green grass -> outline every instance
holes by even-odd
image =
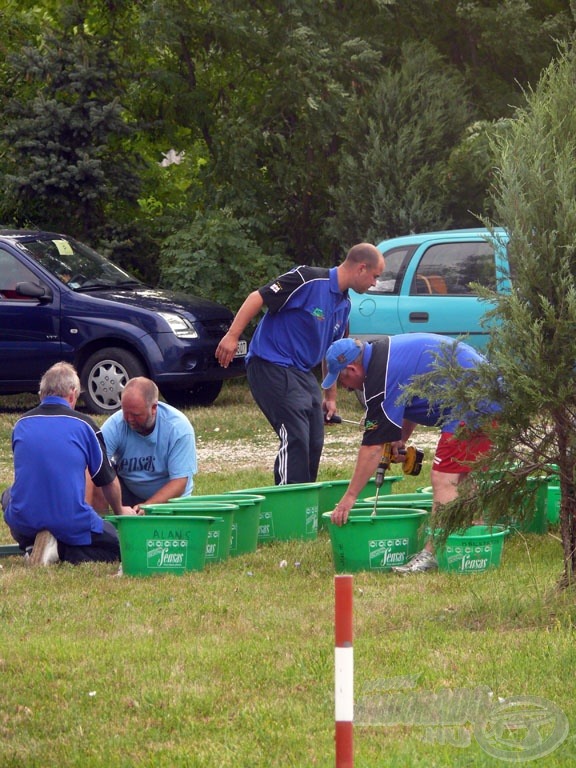
[[[316,542],[275,543],[193,574],[150,578],[117,577],[115,565],[58,566],[39,570],[28,570],[20,558],[0,559],[0,673],[3,684],[0,708],[1,767],[5,768],[85,767],[248,768],[334,766],[334,670],[333,573],[329,536],[323,531]],[[554,586],[561,569],[560,543],[551,536],[513,536],[506,539],[502,567],[484,574],[461,576],[445,573],[403,578],[388,574],[357,573],[354,577],[354,645],[356,702],[373,709],[392,694],[389,689],[412,682],[415,697],[463,689],[473,699],[489,688],[495,697],[536,696],[556,704],[574,725],[573,671],[576,661],[574,593],[555,594]],[[355,727],[355,768],[422,766],[498,766],[504,762],[481,749],[474,736],[474,723],[452,730],[405,724]],[[259,450],[253,444],[276,440],[240,385],[233,384],[213,408],[189,411],[202,445],[245,441],[247,458]],[[207,467],[198,477],[198,493],[271,484],[270,469],[252,469],[237,459],[235,468],[213,472]],[[0,413],[2,486],[10,481],[9,433],[19,411],[10,406]],[[564,744],[537,764],[568,767],[576,758],[576,746],[571,732]],[[348,460],[322,465],[323,476],[350,476],[356,454],[352,448]],[[403,492],[429,483],[429,459],[421,476],[394,484]],[[357,407],[344,396],[341,412],[352,415]],[[10,540],[2,524],[2,542]]]

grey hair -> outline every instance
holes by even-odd
[[[81,389],[79,377],[75,369],[70,363],[64,362],[59,362],[50,367],[44,374],[40,382],[39,395],[42,400],[49,396],[55,396],[67,398],[72,391],[79,397]]]

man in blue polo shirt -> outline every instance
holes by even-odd
[[[80,393],[80,382],[74,367],[61,361],[47,370],[40,383],[40,405],[24,414],[16,423],[12,437],[15,479],[13,485],[2,494],[5,521],[21,549],[28,552],[30,565],[48,565],[59,560],[74,563],[89,561],[114,561],[120,559],[119,541],[112,523],[103,520],[85,500],[86,472],[90,475],[94,484],[100,487],[114,514],[135,514],[131,508],[122,506],[120,487],[106,453],[100,430],[91,418],[73,410]]]
[[[417,425],[438,426],[441,432],[434,456],[431,477],[433,496],[432,515],[437,505],[449,503],[457,497],[458,485],[471,470],[469,466],[492,446],[482,427],[492,423],[499,408],[497,403],[485,403],[476,412],[463,414],[461,419],[441,403],[431,402],[418,396],[406,401],[402,396],[404,388],[418,376],[436,370],[447,354],[464,376],[472,374],[485,360],[474,348],[445,336],[427,333],[414,333],[386,337],[381,341],[370,343],[347,338],[333,343],[327,353],[328,373],[321,385],[326,388],[334,386],[337,380],[348,389],[363,390],[366,404],[365,429],[354,472],[348,488],[330,516],[333,523],[345,525],[349,513],[363,487],[374,474],[380,461],[384,444],[391,443],[394,451],[402,449]],[[422,550],[406,564],[392,569],[399,574],[416,573],[435,569],[437,565],[431,538]],[[459,427],[466,427],[465,435],[455,435]]]
[[[384,267],[384,258],[376,247],[367,243],[360,243],[351,248],[342,264],[330,269],[317,267],[299,266],[251,293],[240,307],[228,332],[221,341],[215,354],[222,366],[227,367],[235,354],[240,336],[248,324],[265,305],[267,311],[255,331],[246,360],[248,381],[253,397],[277,434],[280,444],[274,467],[275,484],[312,482],[316,480],[324,439],[324,413],[329,419],[336,410],[336,387],[329,389],[322,398],[313,368],[322,362],[330,344],[346,335],[350,307],[348,288],[362,294],[375,284]]]

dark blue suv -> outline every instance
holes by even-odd
[[[154,379],[167,401],[177,405],[209,405],[217,398],[225,379],[243,375],[247,341],[241,340],[237,356],[228,368],[221,368],[214,355],[217,344],[228,329],[233,317],[232,312],[219,304],[196,297],[148,287],[87,246],[65,235],[42,231],[0,230],[0,394],[37,392],[41,376],[53,363],[63,360],[73,363],[81,376],[84,404],[92,413],[109,414],[119,408],[121,391],[129,378],[141,375]]]

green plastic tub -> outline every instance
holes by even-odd
[[[561,494],[559,485],[555,483],[549,482],[547,490],[546,513],[547,520],[550,525],[555,525],[558,523],[560,516]]]
[[[520,488],[515,496],[508,516],[498,521],[501,525],[510,526],[510,533],[519,532],[541,534],[546,533],[548,529],[547,508],[548,484],[549,480],[548,476],[543,475],[538,477],[528,477],[526,481],[525,492]],[[479,480],[480,483],[497,483],[507,469],[502,470],[492,470]]]
[[[227,492],[222,494],[182,497],[170,501],[182,503],[187,499],[194,501],[208,503],[216,502],[221,503],[234,503],[238,508],[234,516],[231,533],[230,556],[237,556],[252,553],[257,550],[259,522],[262,504],[265,497],[261,495],[237,492]]]
[[[404,507],[409,507],[431,509],[433,504],[433,497],[426,494],[420,493],[407,494],[395,494],[379,496],[377,501],[375,496],[365,498],[357,501],[355,506],[369,507],[373,508],[376,501],[378,507],[382,505],[398,505]]]
[[[399,502],[418,505],[426,504],[427,507],[431,507],[433,499],[432,493],[425,492],[421,491],[421,492],[391,494],[383,499],[381,493],[378,497],[378,505],[381,502]],[[374,505],[377,496],[373,495],[362,500],[362,503]]]
[[[18,544],[9,544],[7,545],[0,545],[0,558],[4,557],[15,556],[23,556],[23,552],[20,548]]]
[[[232,535],[232,528],[235,514],[240,507],[231,502],[201,501],[199,497],[188,497],[185,500],[156,505],[140,505],[146,514],[161,515],[165,514],[183,516],[195,516],[214,515],[216,519],[208,534],[206,549],[206,564],[218,563],[228,558],[230,551]]]
[[[323,514],[328,511],[332,511],[347,489],[351,479],[344,479],[342,480],[330,480],[321,482],[319,498],[319,518],[318,523],[320,528],[324,526],[324,521]],[[393,485],[397,482],[403,479],[404,475],[385,475],[380,491],[380,495],[388,495],[392,494]],[[376,493],[376,487],[374,477],[366,485],[360,494],[358,500],[363,499]]]
[[[173,574],[180,575],[192,571],[200,571],[205,567],[207,542],[210,529],[217,522],[215,517],[206,515],[196,517],[169,515],[155,515],[133,516],[106,516],[117,528],[120,544],[123,574],[133,576],[149,576],[161,574]]]
[[[266,543],[296,539],[313,540],[317,539],[319,496],[321,483],[307,483],[272,486],[237,490],[232,493],[243,493],[260,495],[264,496],[260,513],[258,532],[258,543]]]
[[[347,523],[340,527],[330,521],[330,512],[324,513],[324,521],[329,531],[332,548],[334,568],[337,573],[365,571],[380,572],[390,571],[392,567],[403,565],[417,552],[421,549],[424,524],[428,513],[424,510],[388,507],[379,509],[376,516],[367,513],[366,508],[355,508],[351,510]]]
[[[497,525],[493,526],[478,525],[467,528],[464,532],[449,535],[445,544],[435,546],[439,570],[457,573],[480,573],[500,566],[503,549],[504,539],[510,532],[508,528]]]
[[[530,533],[543,534],[547,532],[548,528],[547,509],[548,479],[545,475],[541,477],[531,477],[527,479],[527,486],[530,493],[535,493],[535,497],[531,498],[525,502],[520,502],[521,508],[526,504],[527,513],[525,519],[522,520],[513,518],[509,524],[511,528],[520,531]]]

